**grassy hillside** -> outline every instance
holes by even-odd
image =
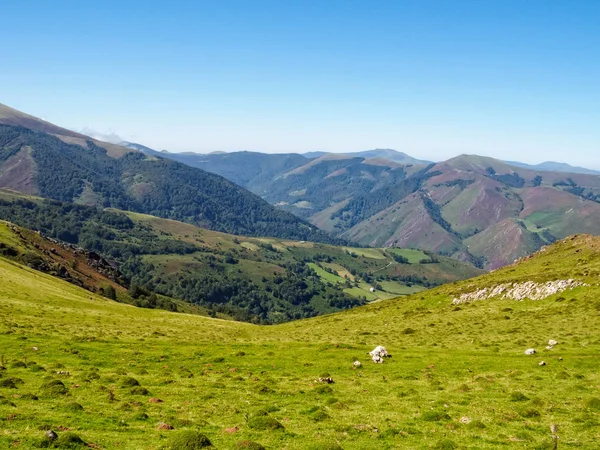
[[[393,251],[332,246],[313,242],[236,236],[199,228],[189,224],[142,214],[108,209],[104,210],[65,203],[51,202],[7,192],[0,192],[0,216],[49,236],[98,253],[116,262],[130,284],[131,295],[137,297],[135,286],[140,286],[148,291],[189,302],[207,308],[214,314],[225,314],[239,320],[272,323],[329,313],[362,304],[369,300],[377,300],[415,292],[447,282],[479,275],[481,271],[458,261],[406,249]],[[148,302],[135,299],[139,306]]]
[[[63,441],[74,433],[95,448],[183,448],[173,440],[190,430],[202,433],[218,448],[249,448],[248,440],[270,448],[308,449],[325,448],[363,449],[370,448],[555,448],[550,425],[557,425],[558,448],[595,449],[600,438],[600,376],[597,371],[599,312],[600,241],[596,238],[585,236],[566,240],[522,262],[474,280],[459,282],[397,301],[387,301],[328,316],[267,327],[136,308],[111,302],[67,283],[0,258],[0,308],[0,334],[3,369],[0,376],[0,447],[37,448],[47,429],[53,429]],[[454,306],[451,300],[463,293],[508,282],[545,282],[571,278],[590,284],[537,300],[490,299]],[[365,352],[383,344],[394,357],[374,365]],[[553,349],[543,350],[550,338],[559,341]],[[527,357],[523,350],[533,346],[539,353]],[[333,385],[317,381],[328,376],[334,380]]]

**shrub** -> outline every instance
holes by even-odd
[[[186,430],[178,433],[173,436],[170,441],[167,448],[174,450],[194,450],[213,446],[210,441],[204,434],[199,432],[190,430]]]

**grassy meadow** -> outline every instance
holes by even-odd
[[[387,449],[598,448],[600,434],[599,311],[600,242],[596,239],[584,237],[564,241],[521,263],[481,277],[331,315],[272,326],[262,326],[129,306],[111,301],[0,257],[0,448],[48,448],[157,449],[199,448],[207,443],[198,437],[202,433],[215,448],[326,449]],[[536,301],[488,300],[453,306],[450,301],[461,293],[512,281],[544,281],[574,278],[590,284]],[[381,364],[373,364],[366,353],[381,344],[394,356]],[[60,437],[52,443],[43,438],[49,428]],[[560,343],[551,350],[544,349],[550,338]],[[536,356],[523,355],[530,346],[537,350]],[[553,439],[550,426],[556,424],[558,439]],[[327,377],[334,379],[332,385],[318,380]],[[176,441],[187,437],[198,445]],[[78,445],[74,434],[87,444]]]

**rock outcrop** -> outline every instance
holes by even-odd
[[[493,287],[485,288],[472,292],[463,294],[452,301],[453,305],[494,298],[518,300],[530,299],[533,300],[540,300],[555,294],[578,287],[588,285],[580,281],[570,279],[566,280],[560,280],[550,281],[543,283],[538,283],[531,281],[520,283],[515,283],[501,284]]]

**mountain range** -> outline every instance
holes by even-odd
[[[228,233],[334,243],[352,242],[360,246],[417,248],[456,258],[486,269],[495,269],[568,235],[578,233],[600,234],[600,175],[585,173],[570,173],[523,167],[486,157],[463,155],[439,163],[429,163],[392,150],[379,149],[353,154],[300,155],[247,152],[201,154],[158,152],[139,144],[116,145],[104,143],[53,125],[5,106],[0,106],[0,187],[61,201],[146,213]],[[558,167],[546,164],[542,168]]]
[[[392,246],[421,248],[461,259],[487,269],[495,269],[568,235],[578,233],[600,234],[600,176],[591,171],[553,163],[531,166],[474,155],[462,155],[440,163],[403,164],[389,159],[394,153],[388,150],[373,155],[316,153],[307,155],[242,152],[211,154],[207,155],[160,153],[165,156],[219,174],[252,191],[279,208],[288,211],[337,236],[366,246],[387,247]],[[574,173],[563,172],[572,168]]]
[[[0,104],[0,187],[61,201],[89,205],[120,208],[188,222],[200,226],[231,233],[333,242],[332,238],[312,225],[287,212],[276,209],[260,198],[241,187],[217,175],[167,159],[149,156],[139,151],[118,145],[102,142],[56,126]]]

